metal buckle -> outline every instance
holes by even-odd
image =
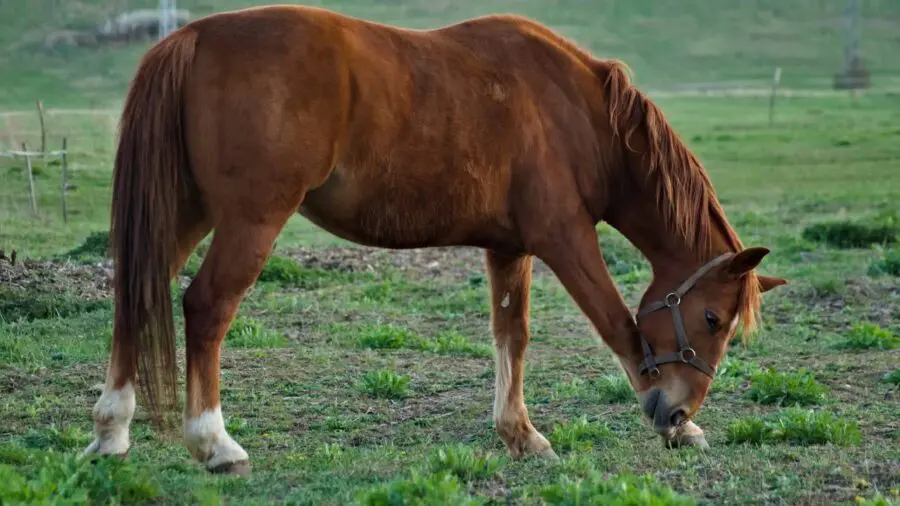
[[[679,350],[679,356],[682,361],[686,363],[689,363],[694,361],[697,355],[693,348],[688,347],[683,349]],[[690,354],[690,358],[686,358],[686,354]]]
[[[671,307],[680,305],[681,300],[681,296],[675,292],[671,292],[665,296],[664,301],[667,307]],[[674,296],[674,302],[671,301]]]

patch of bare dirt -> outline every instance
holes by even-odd
[[[8,259],[0,260],[0,287],[28,294],[58,294],[63,292],[84,300],[93,301],[106,299],[112,297],[112,272],[109,267],[101,264],[93,265],[86,265],[48,260],[24,259],[13,263]]]
[[[455,281],[468,279],[475,276],[485,276],[484,253],[480,248],[468,247],[438,247],[395,250],[371,247],[360,246],[345,248],[298,248],[287,250],[283,253],[308,268],[354,272],[370,272],[382,274],[394,270],[413,277],[446,279]],[[551,271],[541,262],[535,259],[534,274],[545,274]]]

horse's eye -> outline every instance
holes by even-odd
[[[706,308],[705,313],[705,318],[710,331],[715,331],[719,326],[719,320],[717,316],[713,312]]]

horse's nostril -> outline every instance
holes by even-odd
[[[687,421],[686,413],[682,410],[676,410],[671,416],[670,420],[671,426],[676,427],[680,426]]]

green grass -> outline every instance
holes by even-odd
[[[539,493],[545,504],[563,506],[589,504],[668,506],[687,506],[697,504],[693,499],[676,493],[668,487],[657,483],[654,477],[626,475],[609,478],[602,476],[598,471],[592,471],[582,479],[572,479],[567,476],[562,476],[557,483],[543,488]]]
[[[284,335],[266,328],[263,322],[242,316],[238,316],[232,323],[226,336],[227,346],[239,348],[276,348],[285,345],[287,341]]]
[[[803,370],[791,373],[785,373],[770,370],[754,374],[750,377],[751,385],[746,394],[748,398],[761,404],[798,405],[803,406],[821,404],[827,399],[828,388],[816,380],[810,372]]]
[[[784,443],[798,445],[809,445],[832,444],[841,446],[858,445],[863,441],[860,429],[856,422],[835,416],[829,412],[808,410],[797,408],[789,408],[763,418],[753,417],[736,420],[728,427],[727,441],[734,444],[749,443],[757,444],[774,443]]]
[[[94,462],[71,455],[62,455],[50,452],[22,452],[12,448],[0,447],[0,499],[5,504],[15,505],[36,504],[56,504],[77,505],[100,504],[132,504],[160,497],[160,486],[147,477],[147,473],[130,462],[121,462],[116,459],[105,459]]]
[[[498,474],[505,462],[505,458],[489,453],[483,453],[469,446],[459,444],[457,445],[438,449],[429,457],[429,470],[434,473],[448,472],[463,480],[482,480],[491,478]]]
[[[857,223],[849,221],[829,221],[808,225],[803,231],[802,237],[807,240],[824,243],[839,248],[863,248],[875,245],[887,245],[895,243],[900,233],[900,226],[893,222],[889,224],[879,223]]]
[[[832,221],[868,222],[900,213],[900,115],[894,95],[779,97],[775,125],[768,126],[765,98],[661,98],[659,102],[671,122],[706,166],[729,216],[745,244],[770,246],[762,271],[787,278],[792,283],[765,296],[761,332],[745,345],[733,342],[697,421],[713,451],[665,450],[645,421],[621,370],[557,280],[542,266],[535,267],[531,317],[532,339],[526,354],[525,395],[533,426],[557,445],[560,462],[508,460],[492,421],[494,366],[488,288],[480,252],[448,252],[433,275],[415,255],[397,251],[359,261],[354,272],[341,263],[364,255],[298,217],[290,219],[261,280],[247,296],[222,348],[222,406],[228,429],[249,453],[255,470],[250,481],[206,474],[177,441],[163,441],[151,428],[141,408],[132,427],[134,448],[119,472],[103,467],[97,475],[71,459],[91,440],[94,385],[103,382],[113,318],[108,282],[98,267],[108,218],[111,140],[86,118],[66,120],[84,136],[72,155],[71,221],[64,226],[58,208],[57,166],[49,166],[36,181],[40,216],[32,218],[21,189],[28,186],[10,160],[0,158],[0,249],[20,252],[14,279],[0,281],[0,419],[0,502],[21,495],[22,486],[46,491],[57,484],[109,504],[133,494],[153,494],[152,504],[326,504],[409,504],[499,503],[520,505],[571,504],[575,497],[606,504],[647,504],[641,497],[672,504],[671,492],[699,504],[852,504],[857,496],[894,498],[900,431],[896,430],[899,356],[883,336],[900,334],[896,277],[872,274],[869,267],[891,251],[877,246],[843,249],[801,237],[807,225]],[[625,300],[633,309],[652,274],[627,241],[605,225],[598,232]],[[179,359],[184,355],[180,293],[202,261],[202,247],[186,268],[175,294]],[[651,476],[653,485],[638,485],[628,474]],[[854,350],[833,346],[852,338]]]
[[[879,326],[879,325],[867,322],[861,322],[853,325],[841,341],[837,342],[833,347],[840,350],[865,350],[869,349],[886,350],[900,348],[900,336],[895,335],[890,331]]]
[[[831,87],[832,75],[841,69],[844,37],[841,23],[844,6],[841,2],[758,0],[718,5],[701,0],[638,0],[623,3],[599,4],[574,0],[563,0],[550,4],[537,0],[518,0],[500,5],[472,0],[407,0],[403,2],[369,2],[361,0],[324,0],[311,3],[351,15],[413,28],[433,28],[478,15],[508,11],[536,18],[604,57],[618,57],[629,63],[642,83],[661,88],[694,87],[696,82],[764,86],[769,83],[775,66],[783,67],[783,86]],[[0,65],[9,70],[0,81],[0,107],[32,110],[35,99],[43,99],[52,107],[118,106],[138,59],[150,43],[98,48],[44,47],[43,39],[56,31],[95,26],[124,6],[99,0],[60,3],[54,0],[33,0],[25,10],[17,0],[0,0],[0,19],[8,20],[0,29]],[[895,86],[900,67],[894,57],[900,45],[894,31],[900,16],[900,7],[890,0],[868,0],[862,10],[863,34],[861,48],[875,86]],[[263,0],[181,0],[177,6],[199,15],[271,2]],[[156,8],[153,0],[132,0],[126,8]],[[842,134],[833,141],[839,147],[852,146],[853,138]]]
[[[612,430],[604,423],[594,422],[589,422],[585,415],[574,420],[556,425],[548,437],[554,448],[561,451],[582,450],[589,449],[597,445],[602,445],[614,441],[616,437]]]
[[[868,272],[872,276],[888,275],[896,277],[900,277],[900,249],[886,249],[881,256],[872,262],[869,267]]]
[[[402,375],[390,370],[380,370],[376,371],[369,371],[363,377],[361,388],[363,392],[373,397],[392,399],[403,399],[409,395],[409,388],[410,378],[406,375]]]
[[[890,384],[896,385],[900,385],[900,367],[892,371],[884,376],[883,381]]]

